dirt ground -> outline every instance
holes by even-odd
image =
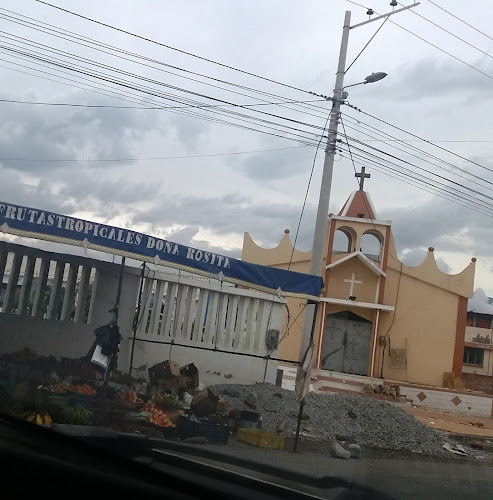
[[[433,428],[458,434],[476,436],[489,437],[493,438],[493,418],[480,417],[463,415],[435,410],[415,407],[408,405],[403,405],[402,408],[412,414],[413,416],[427,425]]]

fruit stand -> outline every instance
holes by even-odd
[[[174,361],[165,361],[150,368],[148,381],[117,372],[111,373],[107,381],[102,380],[99,371],[85,358],[76,359],[39,356],[26,349],[19,352],[0,356],[0,411],[17,417],[31,423],[47,427],[59,424],[85,426],[100,426],[126,432],[138,432],[148,436],[189,439],[197,435],[217,443],[228,443],[229,427],[223,422],[214,420],[212,416],[218,407],[218,398],[200,384],[198,378],[198,371],[193,364],[180,368]]]

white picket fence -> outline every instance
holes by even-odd
[[[71,321],[77,323],[91,323],[93,315],[100,274],[96,272],[93,262],[86,258],[48,252],[20,245],[0,241],[0,281],[1,285],[0,300],[1,312],[36,318],[51,319],[59,321]]]
[[[281,298],[263,293],[244,289],[223,283],[166,273],[157,273],[145,279],[142,296],[142,308],[138,318],[137,337],[148,341],[173,343],[183,346],[209,348],[231,352],[245,352],[266,355],[271,351],[277,350],[277,343],[282,326],[284,302]]]

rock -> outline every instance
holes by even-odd
[[[425,425],[403,409],[388,402],[353,394],[321,394],[309,393],[306,398],[305,412],[310,416],[310,420],[302,422],[304,427],[309,427],[316,437],[328,443],[333,438],[346,442],[345,447],[352,443],[359,444],[364,452],[365,447],[408,452],[424,455],[441,456],[446,453],[441,446],[449,440],[440,432]],[[220,384],[210,388],[218,395],[225,394],[231,390],[239,396],[235,399],[229,398],[230,408],[239,410],[248,409],[259,413],[262,417],[262,430],[270,434],[292,436],[296,429],[299,406],[299,401],[295,393],[269,384],[244,385],[236,384]],[[252,410],[242,404],[252,390],[258,397],[256,410]],[[493,443],[489,444],[481,440],[484,445],[484,452],[493,450]],[[231,418],[239,418],[239,412],[231,411]],[[282,398],[273,395],[276,393],[282,394]],[[468,441],[480,441],[471,437]],[[348,414],[355,415],[355,420]]]
[[[469,444],[470,448],[474,449],[475,450],[483,451],[484,450],[484,446],[483,443],[479,442],[475,441],[477,442],[470,442]]]
[[[347,415],[352,419],[356,419],[357,417],[357,415],[351,410],[349,411],[348,411]]]
[[[244,401],[245,405],[249,407],[251,409],[256,410],[258,406],[258,396],[256,392],[252,391],[247,395],[247,396]]]
[[[281,393],[277,392],[273,394],[273,396],[278,398],[281,399],[283,398],[283,395]]]
[[[278,434],[281,434],[285,432],[287,426],[287,422],[288,423],[286,419],[283,419],[277,426],[276,430]]]
[[[303,412],[302,416],[302,420],[310,420],[310,418],[311,418],[309,414],[305,412]]]
[[[239,391],[233,388],[226,387],[222,392],[224,395],[232,397],[239,397],[240,395]]]
[[[361,448],[359,444],[350,444],[349,447],[348,447],[351,458],[359,459],[361,456]]]
[[[332,455],[335,457],[343,459],[349,459],[351,455],[349,451],[345,450],[337,441],[332,441],[330,445],[330,450]]]

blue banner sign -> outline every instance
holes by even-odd
[[[309,299],[318,301],[323,284],[321,277],[254,264],[211,252],[190,247],[127,229],[120,228],[42,210],[17,205],[0,201],[0,229],[5,233],[62,243],[75,245],[163,265],[258,289],[266,292]]]

